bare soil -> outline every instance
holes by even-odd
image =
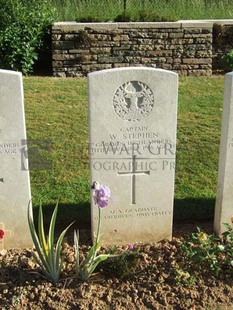
[[[11,250],[0,253],[0,309],[91,309],[95,310],[150,309],[210,309],[233,309],[233,279],[232,274],[222,274],[218,279],[209,274],[208,270],[196,269],[186,261],[180,247],[182,243],[190,233],[195,231],[197,226],[204,228],[208,233],[213,231],[210,223],[185,224],[174,224],[174,238],[170,241],[164,241],[154,244],[137,245],[133,251],[138,250],[138,254],[131,257],[130,265],[114,265],[113,261],[109,264],[102,265],[97,272],[86,282],[82,282],[78,279],[73,277],[74,259],[71,235],[67,240],[64,249],[66,256],[61,282],[53,284],[44,279],[40,274],[36,274],[35,271],[40,272],[33,260],[31,249],[17,250]],[[83,244],[80,250],[83,255],[88,249],[90,231],[82,231],[82,235],[86,236],[85,245]]]

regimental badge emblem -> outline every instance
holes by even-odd
[[[154,96],[152,91],[149,86],[142,82],[138,81],[130,81],[121,85],[116,91],[113,98],[113,103],[114,109],[117,115],[122,119],[128,121],[138,121],[148,116],[151,112],[153,108],[154,104]]]

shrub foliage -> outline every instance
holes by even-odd
[[[232,71],[233,69],[233,50],[230,50],[226,55],[222,56],[221,60],[220,61],[223,68],[224,69],[228,72]]]
[[[39,50],[42,45],[44,35],[48,31],[53,19],[53,13],[49,6],[48,2],[44,0],[0,0],[0,17],[1,15],[0,24],[0,64],[1,68],[10,69],[20,71],[25,75],[27,75],[32,72],[34,63],[37,59]]]

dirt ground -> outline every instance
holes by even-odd
[[[233,277],[228,274],[215,278],[206,271],[195,270],[186,262],[180,247],[185,238],[199,226],[210,232],[212,228],[210,223],[181,224],[174,225],[174,236],[172,241],[164,241],[154,244],[137,245],[131,254],[129,250],[128,263],[110,261],[101,266],[97,272],[86,282],[81,282],[78,278],[73,278],[74,256],[71,237],[67,239],[64,249],[66,256],[61,282],[53,285],[34,272],[40,271],[34,263],[30,249],[20,250],[12,250],[0,253],[0,309],[91,309],[95,310],[150,309],[201,309],[210,310],[233,309]],[[81,245],[81,253],[85,253],[88,249],[87,240],[85,245]],[[90,231],[83,231],[82,235],[90,236]]]

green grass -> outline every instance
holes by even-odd
[[[30,171],[33,200],[34,205],[38,206],[40,201],[45,205],[53,206],[58,199],[62,215],[62,220],[69,219],[70,211],[82,217],[82,221],[86,219],[86,215],[85,208],[88,213],[89,209],[87,204],[89,201],[89,174],[88,153],[87,151],[88,141],[87,108],[86,79],[83,79],[30,78],[29,78],[24,78],[25,96],[25,104],[27,127],[27,136],[29,140],[49,141],[49,151],[38,151],[46,158],[52,162],[52,170],[46,171]],[[34,157],[31,161],[32,168],[34,168]]]
[[[89,21],[113,21],[118,16],[124,14],[132,21],[156,21],[165,20],[194,19],[219,19],[232,18],[233,14],[233,2],[230,0],[126,0],[126,8],[124,9],[124,0],[85,0],[87,1],[79,0],[51,0],[51,4],[56,10],[56,21],[74,20]]]
[[[88,131],[87,82],[86,78],[74,78],[28,77],[24,79],[27,132],[28,139],[43,141],[48,139],[51,143],[49,151],[42,151],[42,155],[52,162],[52,169],[48,171],[31,171],[31,183],[34,206],[38,206],[41,200],[45,206],[53,206],[58,198],[60,202],[60,221],[69,223],[74,219],[78,219],[78,223],[88,224],[90,220],[90,192],[89,161],[87,149],[88,145]],[[177,144],[177,160],[175,198],[175,219],[192,218],[208,218],[212,216],[215,200],[217,181],[217,176],[223,94],[223,76],[214,76],[212,77],[181,77],[179,85],[179,98]],[[33,160],[30,161],[33,169]]]
[[[217,182],[218,159],[219,155],[220,132],[222,108],[223,96],[223,77],[215,76],[210,78],[206,77],[195,78],[197,77],[180,78],[179,99],[178,130],[177,133],[177,160],[175,200],[176,211],[175,214],[177,218],[188,217],[193,214],[196,219],[201,218],[208,218],[213,215],[213,210],[215,201]]]

